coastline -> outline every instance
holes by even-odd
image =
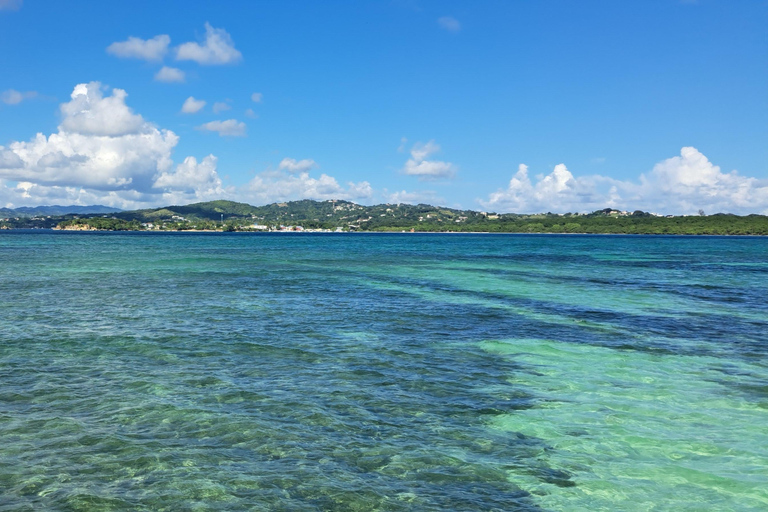
[[[252,231],[244,230],[240,231],[206,230],[193,229],[177,230],[166,229],[162,230],[113,230],[89,228],[85,229],[78,229],[54,227],[50,228],[1,228],[0,232],[47,232],[51,231],[75,233],[138,233],[157,234],[168,233],[172,234],[193,233],[252,234],[264,235],[276,234],[309,235],[349,235],[362,234],[369,235],[373,234],[390,235],[506,235],[559,236],[610,236],[665,237],[724,237],[763,238],[768,236],[763,234],[691,233],[589,233],[529,232],[453,231],[350,231],[267,231]]]

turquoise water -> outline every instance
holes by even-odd
[[[768,503],[768,240],[759,238],[476,235],[386,235],[74,233],[0,232],[0,510],[506,510],[767,510]]]

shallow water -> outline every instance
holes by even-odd
[[[768,499],[768,240],[760,238],[474,235],[389,235],[65,233],[39,231],[0,233],[0,510],[548,510],[766,510]]]

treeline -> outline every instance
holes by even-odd
[[[540,216],[502,216],[494,220],[486,220],[470,223],[421,222],[410,226],[382,226],[373,229],[379,231],[399,231],[404,228],[422,232],[467,232],[476,231],[502,233],[569,233],[602,234],[715,235],[768,235],[768,217],[759,215],[739,216],[728,214],[719,214],[708,216],[693,216],[659,217],[647,215],[611,216],[592,215],[562,216],[553,214]]]
[[[142,224],[135,220],[126,220],[113,218],[95,217],[85,218],[72,219],[60,222],[57,226],[60,229],[71,229],[75,228],[114,231],[134,231],[143,230]]]
[[[108,217],[103,215],[32,218],[14,218],[0,219],[0,228],[41,228],[57,226],[64,229],[135,230],[190,230],[241,231],[278,229],[282,226],[312,229],[355,231],[474,232],[515,233],[653,234],[688,235],[768,235],[768,217],[761,215],[740,216],[729,214],[661,217],[637,210],[633,214],[608,208],[588,214],[506,214],[454,209],[423,204],[384,204],[365,206],[342,200],[315,201],[303,200],[256,207],[230,201],[215,201],[185,205],[114,213]]]

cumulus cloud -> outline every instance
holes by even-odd
[[[315,161],[310,159],[303,159],[299,161],[291,158],[285,158],[279,163],[278,169],[287,171],[291,173],[302,173],[307,172],[312,169],[318,167]]]
[[[263,97],[262,93],[256,92],[254,92],[251,96],[251,100],[256,103],[260,103],[262,101]]]
[[[46,185],[70,185],[101,189],[138,188],[149,189],[153,173],[167,169],[171,164],[170,154],[178,139],[173,132],[156,128],[130,109],[125,103],[126,93],[120,89],[113,89],[111,95],[105,97],[98,82],[76,85],[69,101],[61,105],[62,120],[58,132],[47,137],[39,133],[29,141],[11,143],[8,149],[24,162],[22,166],[3,166],[0,170],[0,177]]]
[[[343,185],[330,175],[310,176],[310,170],[318,165],[312,160],[285,159],[274,169],[259,174],[242,186],[224,186],[218,173],[216,156],[210,155],[200,160],[190,156],[175,166],[171,155],[179,139],[172,131],[159,128],[136,113],[126,103],[127,93],[120,89],[107,89],[97,82],[75,85],[70,101],[60,105],[62,120],[57,132],[47,136],[40,133],[28,141],[11,142],[8,146],[0,146],[0,203],[10,207],[25,205],[56,204],[101,204],[129,209],[225,198],[261,204],[277,201],[311,198],[320,200],[335,198],[361,201],[372,198],[373,190],[368,182],[351,182]],[[222,133],[244,133],[245,125],[234,120],[214,122],[209,128]],[[202,101],[189,97],[190,106]]]
[[[398,204],[402,203],[415,205],[420,204],[430,204],[432,205],[445,204],[445,200],[434,191],[430,190],[416,191],[408,192],[403,190],[392,193],[385,191],[384,195],[386,203],[391,203]]]
[[[206,105],[206,101],[202,100],[197,100],[191,96],[187,98],[182,106],[181,113],[192,114],[199,112]]]
[[[13,89],[9,89],[0,93],[0,101],[9,105],[15,105],[20,103],[25,100],[37,97],[38,93],[35,91],[31,91],[21,92]]]
[[[231,107],[228,103],[224,102],[215,102],[212,108],[213,112],[217,114],[223,111],[226,111],[231,109]]]
[[[23,4],[23,0],[0,0],[0,11],[4,10],[15,11],[19,10]]]
[[[417,143],[413,146],[410,152],[411,158],[407,160],[402,170],[403,173],[408,175],[417,176],[422,180],[433,180],[443,178],[450,178],[454,176],[456,172],[456,168],[452,163],[448,162],[433,160],[426,160],[430,155],[439,151],[441,147],[433,142],[435,141],[430,141],[425,144]]]
[[[718,166],[714,165],[694,147],[683,147],[680,156],[673,157],[656,164],[648,176],[641,175],[638,197],[646,201],[650,199],[659,201],[664,207],[676,209],[685,213],[692,213],[702,208],[709,211],[725,211],[754,213],[756,209],[764,213],[768,213],[768,180],[742,176],[735,170],[724,174]]]
[[[447,31],[452,32],[459,32],[461,29],[461,25],[459,21],[452,17],[448,16],[445,16],[438,18],[437,22],[440,27]]]
[[[0,146],[0,180],[0,201],[9,204],[105,204],[125,208],[154,205],[169,199],[198,198],[226,194],[216,173],[216,159],[211,155],[199,163],[193,158],[188,158],[173,170],[172,152],[179,139],[172,131],[157,128],[125,104],[127,94],[121,89],[105,90],[98,81],[75,86],[70,101],[60,105],[62,120],[57,132],[48,136],[39,133],[29,141],[13,141],[6,147]]]
[[[19,182],[13,185],[0,179],[0,204],[10,207],[25,205],[33,206],[37,205],[66,204],[77,204],[81,205],[96,204],[102,204],[119,207],[123,204],[120,200],[110,201],[110,193],[90,193],[79,187],[44,186],[29,182]]]
[[[257,175],[237,192],[242,199],[253,204],[265,204],[280,201],[307,199],[325,200],[330,199],[342,199],[356,201],[364,201],[371,198],[373,194],[372,188],[368,181],[356,182],[348,182],[345,188],[335,178],[326,174],[321,174],[318,178],[310,177],[309,168],[318,166],[312,159],[298,161],[286,158],[279,165],[277,170],[266,171]]]
[[[249,108],[244,111],[244,115],[247,117],[254,119],[258,118],[258,116],[253,109]]]
[[[219,136],[246,136],[246,124],[233,119],[228,120],[223,121],[215,120],[201,125],[197,127],[198,130],[215,132],[219,134]]]
[[[242,58],[242,54],[235,48],[234,43],[230,35],[223,29],[214,28],[207,21],[205,24],[206,34],[204,43],[188,42],[183,44],[176,48],[176,60],[191,60],[203,65],[214,65],[233,64],[239,62]]]
[[[24,167],[24,162],[17,154],[12,151],[6,149],[2,146],[0,146],[0,169],[18,169]]]
[[[163,66],[154,76],[155,81],[167,83],[181,83],[185,82],[185,73],[181,69],[165,66]]]
[[[154,187],[163,190],[163,199],[171,203],[193,200],[199,201],[219,199],[231,197],[232,189],[225,189],[217,171],[217,158],[211,154],[198,163],[196,157],[188,156],[181,164],[177,165],[174,172],[165,172],[160,174],[154,183]]]
[[[161,61],[166,54],[170,43],[170,37],[167,35],[158,35],[151,39],[146,40],[136,37],[130,37],[125,41],[112,43],[107,47],[106,52],[120,58],[131,58],[149,61]]]
[[[540,212],[592,211],[608,207],[629,210],[637,209],[667,214],[694,214],[700,209],[711,212],[750,213],[768,213],[768,181],[742,176],[735,171],[724,173],[694,147],[683,147],[681,154],[658,163],[648,174],[641,174],[638,181],[624,181],[600,175],[576,177],[562,164],[557,165],[551,173],[532,181],[528,175],[528,167],[521,164],[505,189],[500,189],[489,195],[488,199],[479,201],[486,208],[500,211],[525,213]]]
[[[127,95],[125,90],[114,88],[110,96],[104,97],[101,83],[97,82],[76,85],[71,95],[71,101],[60,106],[63,119],[60,127],[61,131],[77,134],[115,137],[119,136],[139,133],[146,123],[142,116],[134,113],[125,103]]]

